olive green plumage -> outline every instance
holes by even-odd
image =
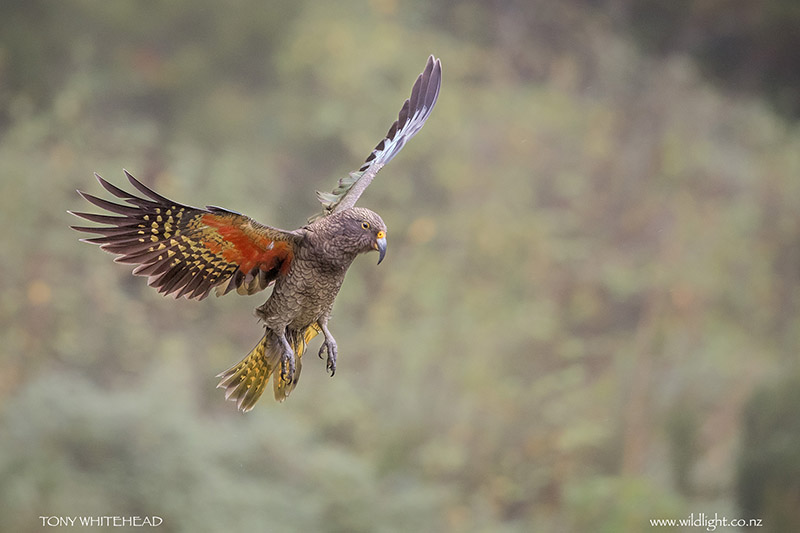
[[[318,193],[324,212],[311,218],[308,224],[294,231],[287,231],[263,225],[244,215],[217,207],[196,208],[175,202],[160,195],[125,172],[129,182],[142,196],[138,196],[113,185],[96,175],[104,189],[127,204],[115,203],[78,191],[87,201],[114,214],[72,213],[103,226],[72,226],[77,230],[101,235],[85,240],[119,256],[115,261],[135,264],[134,274],[148,276],[150,285],[162,293],[190,299],[204,299],[213,289],[218,296],[234,290],[248,295],[273,285],[271,296],[256,311],[265,328],[264,336],[243,360],[218,376],[227,399],[234,400],[243,412],[252,409],[272,376],[274,397],[281,402],[294,389],[299,378],[302,357],[310,340],[320,333],[324,338],[318,355],[325,356],[330,374],[335,374],[338,348],[328,328],[330,313],[349,266],[359,254],[378,250],[380,264],[386,252],[386,227],[379,215],[367,209],[354,206],[357,200],[376,175],[421,128],[436,103],[441,83],[441,64],[431,56],[424,71],[417,79],[395,122],[358,171],[341,180],[332,193]]]

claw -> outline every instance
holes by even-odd
[[[294,377],[295,366],[294,365],[294,359],[291,355],[281,361],[281,380],[287,383],[291,382]]]
[[[321,360],[323,357],[323,353],[327,352],[326,365],[326,370],[331,373],[331,378],[335,373],[336,367],[337,347],[335,342],[328,342],[327,340],[322,342],[318,355]]]
[[[330,373],[331,377],[333,377],[335,373],[336,369],[337,350],[337,346],[335,342],[331,342],[325,341],[325,345],[327,349],[327,355],[326,368]]]
[[[281,360],[281,368],[280,377],[283,382],[290,383],[294,377],[295,369],[295,355],[285,335],[278,337],[283,349]]]
[[[289,353],[283,355],[281,362],[281,381],[289,383],[293,378],[295,371],[295,360],[293,354]]]
[[[326,370],[330,372],[331,378],[335,373],[336,369],[337,349],[337,345],[333,337],[327,327],[327,321],[322,321],[319,323],[325,338],[319,352],[319,357],[322,358],[323,352],[327,351]]]

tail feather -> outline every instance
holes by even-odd
[[[280,357],[275,357],[275,350],[269,350],[269,337],[266,333],[258,343],[245,358],[235,365],[217,376],[221,378],[217,388],[225,388],[225,399],[237,402],[237,408],[245,412],[250,410],[264,391],[266,383],[280,361]]]
[[[225,389],[225,398],[236,402],[239,410],[246,412],[252,409],[264,391],[271,375],[273,383],[274,394],[276,401],[283,401],[291,392],[297,384],[302,366],[301,358],[309,341],[319,333],[319,326],[315,323],[303,331],[289,336],[289,342],[296,356],[294,377],[290,380],[283,379],[280,370],[282,353],[279,340],[271,330],[267,330],[259,342],[244,359],[232,367],[216,376],[222,379],[216,387]]]

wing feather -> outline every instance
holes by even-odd
[[[85,242],[98,245],[104,250],[118,255],[115,262],[135,264],[134,275],[149,276],[148,284],[163,294],[172,294],[177,297],[204,299],[214,287],[219,295],[235,290],[243,294],[249,294],[265,288],[286,270],[294,255],[294,250],[301,238],[301,234],[265,226],[244,215],[216,207],[202,209],[180,204],[158,194],[125,171],[128,181],[144,198],[128,192],[95,175],[102,187],[112,195],[125,201],[128,205],[112,202],[78,190],[83,198],[94,205],[119,216],[72,212],[76,216],[105,226],[71,226],[78,231],[97,234],[101,237],[81,239]]]
[[[372,151],[358,170],[339,180],[337,188],[330,193],[317,192],[318,198],[324,208],[323,212],[311,218],[312,221],[323,216],[352,207],[383,166],[393,159],[410,139],[419,132],[430,114],[437,101],[441,84],[441,63],[431,55],[428,59],[426,66],[413,85],[410,97],[404,102],[397,119],[391,126],[385,136]]]

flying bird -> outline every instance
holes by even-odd
[[[301,228],[289,231],[264,225],[243,214],[213,206],[197,208],[175,202],[155,192],[125,171],[125,175],[137,194],[122,189],[95,175],[103,189],[126,204],[115,203],[78,190],[83,199],[113,214],[71,213],[101,226],[71,226],[75,230],[101,235],[81,241],[99,245],[103,250],[118,255],[114,261],[136,265],[133,274],[149,277],[148,284],[164,295],[202,300],[213,290],[218,297],[233,291],[249,295],[272,286],[270,297],[255,312],[266,330],[262,338],[243,360],[217,376],[228,400],[233,400],[241,411],[251,411],[272,378],[274,397],[282,402],[298,384],[302,357],[310,340],[321,333],[324,337],[319,353],[332,377],[336,370],[338,347],[328,325],[333,305],[349,266],[360,253],[378,251],[378,265],[384,260],[387,244],[387,228],[379,214],[354,204],[379,172],[424,125],[438,99],[441,83],[441,61],[430,56],[394,123],[358,170],[339,180],[337,187],[330,193],[316,192],[323,209]]]

